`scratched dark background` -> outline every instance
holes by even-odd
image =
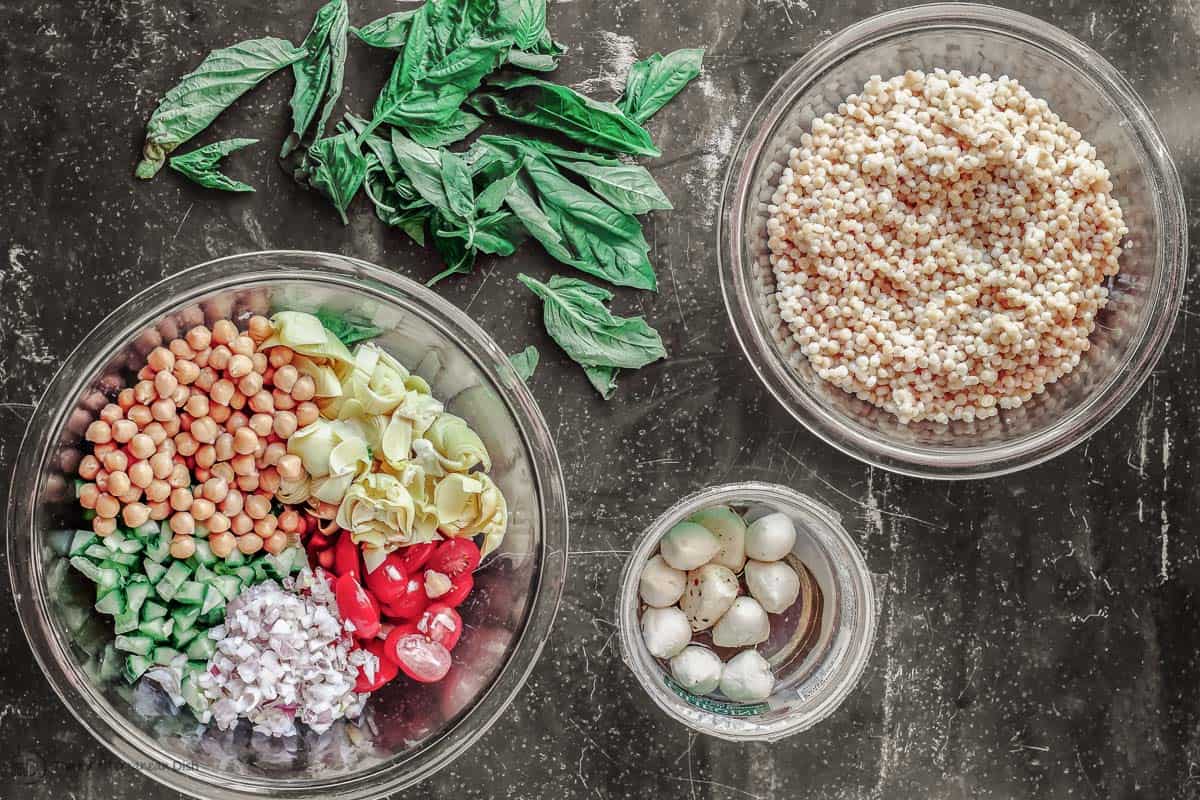
[[[535,675],[510,710],[474,749],[407,798],[895,798],[1200,797],[1200,694],[1197,511],[1197,350],[1187,342],[1200,306],[1188,300],[1166,357],[1136,400],[1089,444],[1036,469],[1002,479],[949,485],[898,477],[867,467],[823,446],[782,412],[757,383],[733,342],[716,286],[715,220],[726,157],[754,106],[783,68],[832,30],[898,3],[861,0],[575,0],[551,4],[551,27],[572,49],[557,77],[603,98],[613,98],[633,57],[689,45],[708,47],[705,75],[649,125],[665,156],[649,165],[677,206],[648,220],[662,292],[618,292],[617,313],[644,313],[661,331],[673,358],[623,378],[619,396],[605,405],[540,329],[538,307],[514,279],[518,269],[549,276],[553,265],[530,246],[508,261],[484,259],[474,275],[445,283],[440,292],[473,315],[511,352],[536,342],[544,357],[531,385],[557,438],[572,503],[573,543],[568,587],[554,633]],[[255,196],[227,197],[193,188],[171,173],[143,185],[130,178],[142,127],[157,97],[208,50],[254,34],[302,39],[315,3],[284,0],[11,2],[0,4],[0,241],[0,464],[5,484],[24,423],[60,359],[116,304],[144,285],[209,258],[267,247],[350,253],[422,279],[437,270],[432,259],[360,205],[345,228],[327,205],[296,187],[272,159],[284,131],[290,79],[274,79],[230,111],[203,140],[257,135],[265,144],[237,156],[230,171],[258,186]],[[778,744],[741,746],[695,737],[649,706],[614,651],[611,608],[624,553],[649,521],[687,490],[732,479],[776,480],[812,494],[841,512],[885,586],[878,643],[860,689],[820,728]],[[1040,15],[1087,41],[1120,67],[1156,113],[1182,173],[1190,211],[1198,201],[1200,3],[1195,0],[1031,0],[1003,4]],[[66,713],[35,668],[7,598],[0,612],[0,798],[164,798],[171,793],[109,755]],[[346,107],[367,110],[389,66],[386,56],[352,44]],[[352,2],[352,22],[361,23],[399,7],[384,0]]]

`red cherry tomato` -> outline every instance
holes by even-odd
[[[439,545],[428,562],[427,568],[440,572],[453,579],[463,574],[469,574],[477,568],[481,559],[480,551],[472,540],[464,538],[457,538],[444,541]]]
[[[381,602],[381,609],[384,615],[390,618],[402,620],[417,620],[431,602],[425,592],[422,580],[411,576],[404,585],[400,593],[391,602]]]
[[[333,570],[335,561],[334,553],[332,549],[326,549],[319,552],[317,556],[318,564],[324,569],[328,571]]]
[[[408,571],[404,569],[401,557],[396,553],[389,553],[382,564],[373,571],[366,573],[365,580],[366,586],[379,602],[384,605],[392,604],[403,595],[408,581]]]
[[[473,577],[470,573],[466,573],[451,579],[451,589],[445,594],[437,598],[438,602],[453,608],[462,604],[473,589],[474,582]]]
[[[354,690],[359,693],[373,692],[395,678],[398,673],[398,665],[387,654],[387,649],[383,640],[374,639],[363,644],[364,649],[376,656],[378,661],[373,680],[368,678],[364,668],[360,667]]]
[[[462,620],[459,614],[451,607],[441,602],[430,604],[416,625],[417,630],[431,640],[442,645],[448,650],[453,650],[457,644],[462,634]]]
[[[335,587],[335,597],[339,612],[343,619],[350,621],[355,627],[354,636],[358,639],[372,639],[378,634],[380,623],[379,611],[373,599],[352,575],[342,575],[337,580]]]
[[[420,570],[433,554],[438,546],[438,542],[426,542],[428,543],[415,544],[396,551],[397,555],[406,574],[414,574]]]
[[[416,681],[423,683],[430,683],[438,681],[445,677],[451,666],[451,656],[449,651],[442,645],[419,634],[398,634],[399,628],[387,639],[384,650],[406,675]]]
[[[334,545],[334,570],[340,575],[351,575],[357,580],[361,582],[362,578],[362,565],[359,547],[352,540],[349,532],[342,532]]]
[[[328,537],[318,532],[313,534],[310,538],[308,543],[311,549],[318,550],[325,550],[331,543]]]

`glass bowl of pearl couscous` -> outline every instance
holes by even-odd
[[[1117,414],[1144,382],[1163,351],[1180,304],[1186,268],[1186,217],[1179,179],[1161,134],[1145,105],[1115,68],[1083,43],[1039,19],[989,6],[942,2],[886,13],[851,26],[812,49],[782,76],[757,109],[730,161],[720,227],[721,284],[735,334],[762,382],[795,418],[827,442],[861,460],[906,474],[955,480],[1003,474],[1046,461],[1081,442]]]

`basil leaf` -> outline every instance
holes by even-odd
[[[498,210],[504,203],[505,199],[517,177],[518,173],[514,170],[508,174],[490,182],[476,197],[476,212],[480,214],[490,214]]]
[[[473,247],[469,247],[464,239],[456,236],[437,235],[438,223],[436,215],[431,224],[435,228],[434,245],[447,267],[428,281],[425,286],[432,286],[453,274],[469,274],[473,269],[477,252]]]
[[[547,331],[571,358],[582,365],[637,369],[667,356],[659,335],[641,317],[625,318],[613,316],[604,303],[612,298],[611,292],[577,279],[554,276],[546,285],[520,273],[517,278],[543,300],[543,320]]]
[[[619,210],[631,214],[644,214],[654,210],[669,210],[674,207],[647,170],[639,165],[619,163],[608,165],[585,160],[578,161],[560,156],[553,159],[556,165],[582,176],[594,192]]]
[[[454,216],[442,182],[442,166],[439,152],[417,144],[394,128],[392,134],[392,146],[398,165],[412,184],[417,193],[440,213],[446,216]]]
[[[540,360],[540,356],[539,352],[535,346],[530,345],[519,353],[511,355],[508,358],[515,371],[522,381],[529,381],[532,377]]]
[[[506,212],[498,212],[469,222],[463,226],[438,231],[436,235],[448,238],[459,238],[465,242],[466,246],[485,253],[502,256],[512,255],[516,248],[524,239],[523,229],[513,214]]]
[[[611,399],[617,388],[616,378],[619,372],[617,368],[598,366],[584,366],[583,369],[587,378],[592,385],[601,395],[604,400]]]
[[[558,66],[558,59],[555,55],[527,52],[514,47],[510,49],[504,58],[504,62],[516,68],[541,72],[548,72],[556,70]]]
[[[174,157],[169,160],[169,166],[194,182],[206,188],[235,192],[255,192],[254,188],[246,184],[228,177],[215,168],[224,156],[250,145],[257,143],[258,139],[238,138],[229,140],[220,141]]]
[[[147,124],[143,155],[134,172],[139,179],[150,179],[161,169],[167,155],[207,127],[217,116],[241,96],[273,73],[302,59],[307,52],[278,37],[248,40],[232,46],[211,52],[200,65],[165,94]]]
[[[440,124],[426,126],[413,124],[405,126],[405,130],[412,139],[423,146],[434,148],[447,146],[466,138],[483,124],[483,120],[477,116],[461,109],[456,108],[450,119]]]
[[[321,100],[332,89],[331,82],[335,52],[331,37],[336,37],[339,29],[344,41],[347,12],[345,0],[332,0],[318,10],[311,29],[301,46],[306,50],[306,57],[292,66],[295,84],[290,104],[292,111],[293,127],[282,146],[279,157],[285,158],[298,147],[314,118]],[[339,74],[336,92],[341,93],[341,79]],[[323,131],[323,127],[317,131],[316,138],[321,138]],[[345,51],[344,44],[340,53],[344,63]]]
[[[495,26],[511,34],[517,47],[523,50],[530,50],[537,45],[546,28],[547,5],[546,0],[497,0]]]
[[[392,146],[389,140],[372,133],[362,137],[362,141],[376,158],[379,165],[386,174],[389,182],[395,183],[401,174]],[[368,122],[350,113],[345,113],[344,118],[347,123],[356,133],[361,134],[365,132]]]
[[[325,128],[343,90],[347,52],[348,10],[345,0],[330,0],[337,3],[337,9],[329,33],[328,41],[331,63],[329,84],[314,138],[323,138]]]
[[[510,188],[505,198],[506,203],[521,221],[526,230],[536,239],[551,256],[563,263],[575,266],[575,258],[565,245],[561,236],[552,224],[547,216],[537,204],[531,191],[521,180],[517,180]]]
[[[630,69],[624,94],[617,104],[630,118],[639,123],[644,123],[701,73],[704,51],[700,49],[682,49],[673,52],[664,57],[657,53],[649,59],[637,63]]]
[[[367,163],[358,145],[355,133],[351,131],[317,140],[310,147],[307,152],[308,163],[305,170],[309,185],[330,199],[337,210],[344,224],[348,224],[346,211],[366,176]]]
[[[382,329],[368,323],[359,321],[348,316],[321,309],[314,315],[326,330],[332,333],[348,348],[360,342],[376,338],[383,333]]]
[[[534,126],[557,131],[581,143],[619,152],[657,157],[661,153],[653,144],[647,131],[625,115],[612,103],[600,102],[584,96],[567,87],[531,76],[519,76],[496,81],[492,85],[502,88],[502,92],[491,90],[477,94],[469,100],[472,107],[484,115],[500,116]]]
[[[413,18],[422,10],[418,8],[414,10],[394,12],[358,28],[351,27],[350,31],[361,41],[371,47],[386,49],[399,50],[405,46]]]
[[[461,158],[452,152],[443,150],[440,154],[441,168],[441,178],[450,211],[459,219],[470,220],[475,216],[475,200],[472,179],[467,167]]]

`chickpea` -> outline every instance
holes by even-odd
[[[273,419],[272,415],[265,413],[255,413],[250,418],[248,422],[248,429],[258,436],[265,438],[271,434],[273,427]]]
[[[262,456],[255,461],[259,464],[260,469],[276,466],[279,462],[286,454],[286,448],[281,442],[275,441],[267,445],[264,449]]]
[[[121,389],[117,397],[117,403],[122,410],[126,411],[136,403],[132,387],[126,387],[128,388]]]
[[[237,386],[237,390],[248,397],[252,397],[262,390],[263,386],[263,376],[257,372],[251,371],[239,380]]]
[[[143,492],[139,487],[131,487],[125,494],[117,496],[117,498],[123,506],[139,502],[141,501]]]
[[[168,479],[168,483],[173,489],[186,488],[189,486],[191,478],[187,465],[184,463],[175,463],[172,469],[172,473]]]
[[[211,474],[209,469],[201,467],[194,467],[192,473],[196,481],[202,482],[207,481]]]
[[[212,326],[212,341],[220,345],[225,345],[230,343],[240,334],[235,324],[230,319],[217,319]]]
[[[249,420],[246,414],[240,411],[232,411],[229,418],[225,424],[226,429],[232,434],[237,430],[247,425]]]
[[[148,460],[155,478],[161,480],[165,480],[171,475],[174,465],[173,459],[171,455],[162,451],[156,453]]]
[[[195,419],[206,417],[209,413],[210,407],[209,397],[201,393],[191,393],[184,405],[185,412]]]
[[[169,504],[174,511],[188,511],[191,507],[193,503],[193,497],[192,492],[185,487],[173,488],[169,496]]]
[[[183,407],[190,396],[190,389],[186,386],[182,385],[178,385],[176,389],[172,394],[170,398],[171,402],[175,405],[177,409]]]
[[[228,406],[212,405],[210,412],[210,416],[217,424],[225,424],[228,420],[233,412]]]
[[[147,357],[147,364],[156,372],[165,371],[169,371],[174,367],[176,356],[172,351],[159,345],[153,349]]]
[[[122,518],[126,526],[132,528],[136,528],[144,524],[149,521],[150,513],[150,508],[142,503],[135,502],[126,505],[122,511]]]
[[[164,423],[155,421],[148,424],[143,428],[142,433],[150,438],[156,448],[164,442],[168,438]]]
[[[266,496],[257,494],[251,494],[245,498],[244,503],[245,509],[245,513],[254,520],[258,520],[264,518],[270,511],[270,501]]]
[[[241,536],[251,532],[255,521],[244,512],[234,515],[231,521],[231,529],[236,535]]]
[[[210,330],[206,326],[199,325],[189,329],[185,337],[188,345],[195,351],[199,351],[208,348],[212,340],[212,335]]]
[[[202,491],[203,497],[215,503],[220,503],[227,497],[229,490],[229,484],[224,478],[218,477],[212,477],[202,485]]]
[[[269,355],[269,364],[277,370],[282,367],[291,363],[295,353],[289,348],[282,345],[271,348]]]
[[[150,511],[150,519],[154,521],[161,521],[166,519],[171,515],[172,511],[168,502],[162,502],[158,503],[149,503]]]
[[[148,435],[144,433],[139,433],[130,440],[128,447],[130,454],[134,457],[140,460],[147,459],[156,452],[156,446],[152,438]]]
[[[218,378],[217,372],[210,366],[204,366],[201,370],[193,385],[198,389],[205,392],[209,392]]]
[[[219,501],[219,505],[221,512],[231,517],[235,516],[243,511],[243,494],[237,489],[229,488],[223,500]]]
[[[218,534],[228,531],[230,527],[230,519],[224,514],[218,511],[215,511],[208,520],[207,524],[210,534]]]
[[[86,509],[95,509],[98,500],[101,494],[100,489],[93,483],[88,483],[81,486],[78,491],[78,499],[81,506]]]
[[[219,428],[217,422],[210,416],[197,419],[191,423],[190,434],[199,442],[206,445],[210,445],[216,442],[219,434]]]
[[[102,444],[112,441],[112,428],[108,423],[101,420],[96,420],[87,426],[85,434],[85,439],[90,442]]]
[[[249,337],[256,342],[262,342],[271,336],[273,332],[273,326],[269,319],[261,315],[254,315],[249,320],[247,325]]]
[[[103,420],[111,425],[117,421],[124,418],[124,410],[119,406],[113,403],[109,403],[102,408],[99,414],[99,419]]]
[[[169,496],[171,489],[170,485],[165,480],[155,479],[145,489],[147,499],[154,503],[166,501]]]
[[[181,536],[174,537],[170,545],[169,551],[172,557],[181,560],[189,558],[195,554],[196,548],[195,542],[193,537],[189,535]]]
[[[290,393],[300,376],[299,372],[295,366],[288,363],[277,368],[273,378],[275,387],[286,393]]]
[[[258,476],[258,471],[253,456],[250,454],[238,454],[229,462],[236,476]]]
[[[248,426],[238,428],[232,439],[232,446],[234,451],[241,455],[252,454],[257,446],[258,442],[258,435]]]
[[[117,443],[109,441],[111,442],[93,445],[93,454],[98,458],[102,460],[105,455],[121,448]]]
[[[278,473],[282,479],[289,480],[298,480],[303,476],[304,472],[302,461],[299,456],[292,454],[288,454],[281,457],[276,465]]]
[[[237,545],[239,551],[246,555],[252,555],[262,549],[264,543],[262,538],[258,535],[254,533],[248,533],[238,538]]]
[[[185,511],[176,511],[170,518],[169,525],[171,530],[176,534],[190,536],[194,534],[195,530],[195,519],[191,514]]]
[[[128,469],[129,461],[128,457],[124,451],[119,450],[115,450],[104,454],[102,461],[104,468],[109,472],[123,472]]]
[[[264,542],[264,548],[273,555],[277,555],[287,548],[288,544],[288,538],[286,534],[277,530]]]
[[[115,518],[120,510],[120,505],[117,499],[110,494],[106,492],[100,494],[97,498],[95,505],[96,514],[101,517],[108,518]]]
[[[320,414],[319,408],[315,403],[309,402],[302,402],[296,408],[296,414],[299,427],[305,427],[313,423],[319,418]]]
[[[134,397],[138,404],[149,405],[156,398],[157,393],[151,380],[140,380],[134,387]]]
[[[266,379],[266,374],[269,368],[269,360],[266,354],[261,352],[256,352],[250,355],[254,371],[259,374],[264,376],[264,382]]]
[[[209,544],[212,553],[219,558],[224,559],[233,552],[237,545],[237,540],[234,535],[225,531],[210,533]]]
[[[201,367],[195,362],[190,360],[181,360],[176,363],[173,374],[176,379],[181,385],[190,386],[196,381],[200,374]]]
[[[272,535],[276,530],[278,526],[278,521],[274,514],[269,514],[261,519],[256,521],[254,528],[254,532],[265,539]]]
[[[115,531],[117,526],[115,518],[106,518],[97,516],[92,519],[92,526],[95,533],[102,537],[110,535]]]
[[[273,394],[264,389],[255,393],[250,397],[249,404],[251,409],[258,413],[269,414],[275,411],[275,403]]]
[[[236,475],[230,463],[226,462],[220,462],[212,467],[211,471],[213,476],[221,477],[229,483],[235,481]]]
[[[232,357],[232,354],[229,348],[223,344],[213,347],[208,363],[210,367],[221,373],[226,370]]]
[[[148,365],[143,366],[137,371],[136,376],[140,382],[152,381],[155,371]]]
[[[190,512],[197,522],[203,522],[211,518],[216,511],[215,506],[212,501],[202,498],[194,499]]]
[[[259,474],[236,476],[236,484],[239,490],[248,493],[256,492],[259,488]]]
[[[259,490],[265,492],[269,495],[273,495],[279,488],[281,481],[280,475],[274,467],[268,467],[259,474]]]
[[[127,494],[131,488],[131,483],[127,473],[120,471],[116,471],[109,474],[106,487],[107,492],[117,497]]]
[[[143,428],[150,423],[153,419],[149,406],[139,403],[133,406],[127,411],[126,415],[129,420],[134,422],[139,428]]]
[[[177,338],[172,340],[168,346],[169,351],[174,355],[176,359],[185,359],[193,357],[194,352],[187,343],[186,340]]]
[[[205,348],[205,349],[198,351],[193,359],[197,366],[202,369],[208,366],[211,354],[211,348]]]
[[[227,379],[222,378],[213,384],[210,394],[210,398],[211,402],[224,406],[229,406],[232,399],[237,389],[232,382]]]
[[[165,371],[157,373],[154,379],[155,390],[159,398],[169,398],[173,396],[175,392],[179,387],[179,380],[170,372]]]
[[[221,434],[217,439],[215,444],[216,452],[217,461],[229,461],[235,455],[234,444],[234,436],[227,432]]]
[[[296,431],[298,427],[298,418],[296,414],[290,411],[279,411],[274,414],[272,425],[272,430],[276,435],[285,440],[291,437]]]
[[[235,392],[233,396],[230,400],[229,407],[235,410],[241,410],[246,406],[247,398],[239,392]]]
[[[149,486],[154,479],[153,471],[148,461],[144,460],[139,460],[128,467],[128,476],[132,485],[145,489]]]
[[[153,418],[158,421],[163,422],[170,419],[176,415],[176,408],[174,403],[168,399],[159,399],[152,403],[150,407]]]
[[[89,454],[84,456],[79,463],[78,472],[81,478],[88,481],[93,480],[101,468],[100,460],[94,456]]]
[[[296,406],[296,401],[288,394],[278,389],[272,390],[272,404],[276,410],[293,410]]]
[[[198,442],[190,432],[181,432],[174,439],[178,454],[185,456],[191,456],[195,454],[199,446]]]
[[[248,358],[255,352],[256,345],[252,338],[243,334],[239,336],[231,342],[229,346],[232,353],[236,355],[242,355]]]

